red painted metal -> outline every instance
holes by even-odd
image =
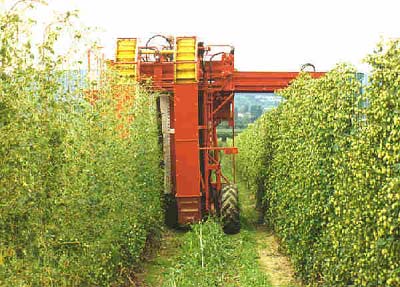
[[[273,92],[280,89],[287,87],[293,79],[297,77],[299,73],[297,72],[243,72],[235,71],[233,75],[234,88],[235,92]],[[312,72],[311,75],[316,78],[321,76],[325,73],[319,72]]]
[[[214,213],[216,208],[212,195],[216,193],[218,197],[224,183],[229,183],[233,179],[228,179],[223,173],[221,167],[221,152],[232,156],[233,172],[235,172],[234,157],[238,152],[236,147],[222,147],[218,146],[217,127],[222,121],[227,121],[232,128],[232,135],[234,135],[234,93],[239,92],[259,93],[264,92],[272,92],[286,87],[298,76],[298,72],[249,72],[235,71],[234,64],[234,50],[232,46],[224,45],[211,45],[207,46],[198,42],[196,68],[198,81],[182,83],[176,81],[174,56],[171,52],[155,47],[138,47],[137,73],[136,80],[143,81],[150,79],[154,89],[173,95],[170,108],[171,128],[175,131],[171,136],[171,176],[173,187],[172,191],[177,199],[179,224],[184,224],[200,220],[205,213]],[[309,73],[314,77],[321,77],[324,73]],[[214,47],[218,52],[213,53]],[[228,51],[221,52],[221,48]]]
[[[200,174],[199,151],[198,116],[198,83],[185,83],[174,85],[174,119],[175,136],[174,140],[175,144],[175,176],[176,180],[175,187],[175,195],[177,199],[180,218],[186,222],[193,222],[201,219],[201,208],[195,208],[200,201],[201,196],[200,189]]]

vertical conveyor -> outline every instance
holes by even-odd
[[[174,106],[174,128],[175,132],[174,136],[175,140],[175,169],[176,181],[175,186],[178,210],[178,224],[185,224],[198,221],[202,219],[201,208],[200,175],[199,148],[198,121],[198,90],[197,67],[197,42],[195,37],[176,37],[175,54],[175,65]]]

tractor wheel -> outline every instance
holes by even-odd
[[[222,189],[221,208],[221,218],[223,229],[226,234],[237,234],[240,230],[240,216],[239,205],[238,190],[236,185],[227,185]]]

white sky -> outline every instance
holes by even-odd
[[[355,65],[362,71],[367,68],[360,63],[362,59],[373,50],[380,37],[389,38],[400,38],[400,0],[381,0],[377,1],[367,0],[267,0],[263,1],[249,0],[205,0],[201,1],[179,0],[113,0],[109,1],[97,0],[50,0],[52,7],[63,10],[80,9],[82,22],[88,25],[101,27],[105,32],[100,35],[107,57],[113,58],[116,37],[137,37],[143,40],[156,33],[179,36],[188,35],[195,35],[207,44],[231,44],[235,46],[235,66],[240,70],[297,71],[302,64],[309,62],[315,64],[318,70],[328,70],[339,62],[349,62]]]

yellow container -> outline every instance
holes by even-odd
[[[175,63],[175,81],[182,83],[190,83],[197,82],[197,45],[195,37],[177,37],[176,40]]]
[[[136,73],[137,51],[137,38],[118,38],[117,41],[117,47],[116,56],[115,67],[119,75],[123,76],[136,77]]]
[[[115,62],[114,66],[118,74],[119,75],[124,76],[135,77],[136,75],[136,65],[134,64],[116,63]]]
[[[136,62],[137,46],[137,39],[135,38],[118,38],[117,41],[116,62]]]

